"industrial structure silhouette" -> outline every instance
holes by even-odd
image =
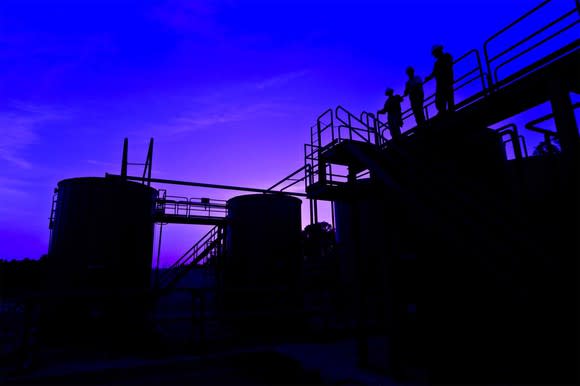
[[[489,46],[523,19],[542,10],[544,2],[476,48],[458,57],[453,64],[475,63],[464,73],[455,72],[454,90],[470,85],[481,86],[477,93],[455,101],[455,111],[429,118],[435,96],[425,98],[425,123],[402,132],[400,139],[391,140],[388,125],[371,112],[353,113],[341,106],[323,111],[311,128],[311,142],[304,145],[305,165],[266,189],[153,178],[153,138],[140,176],[129,175],[128,139],[124,142],[121,174],[67,179],[57,184],[50,218],[49,279],[44,290],[19,302],[39,314],[26,320],[43,344],[117,352],[172,353],[181,340],[180,350],[202,354],[273,344],[349,340],[356,342],[356,365],[386,375],[396,382],[427,384],[450,383],[579,383],[579,324],[578,249],[580,139],[571,94],[580,92],[579,38],[516,72],[502,77],[500,70],[537,46],[522,51],[521,46],[547,28],[559,29],[536,45],[541,45],[580,22],[580,5],[509,46],[491,50]],[[167,269],[159,269],[159,252],[153,250],[156,223],[161,247],[163,224],[209,225],[209,231]],[[489,126],[549,101],[553,112],[525,124],[525,129],[542,133],[550,150],[531,157],[515,124],[491,130]],[[226,201],[202,198],[173,197],[153,184],[193,186],[246,192]],[[325,381],[305,371],[285,366],[278,378],[258,378],[266,383]],[[70,378],[37,375],[32,370],[7,377],[8,381],[62,382]],[[173,325],[166,312],[180,295],[189,315]],[[332,202],[332,226],[322,225],[317,215],[319,201]],[[309,206],[309,252],[305,257],[301,199]],[[191,275],[205,275],[205,284],[188,289],[179,285]],[[412,126],[413,110],[403,111],[404,127]],[[552,132],[538,125],[552,119],[557,130]],[[23,352],[35,350],[25,338]]]

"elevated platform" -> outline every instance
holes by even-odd
[[[195,200],[180,200],[161,198],[157,200],[156,206],[157,210],[154,219],[155,222],[162,223],[200,225],[221,225],[225,223],[225,217],[227,212],[225,202],[213,202],[209,199]]]
[[[194,215],[186,216],[188,215],[165,214],[159,214],[155,216],[155,222],[160,223],[180,224],[199,225],[220,225],[225,224],[226,220],[225,217],[210,216],[198,215]]]
[[[408,135],[412,132],[419,132],[434,126],[467,126],[475,122],[480,125],[488,126],[502,121],[550,100],[552,96],[563,88],[570,92],[580,93],[580,38],[573,42],[494,85],[492,89],[477,94],[458,104],[457,109],[454,113],[431,118],[424,127],[416,127],[403,134]]]
[[[352,156],[353,152],[359,152],[370,153],[378,151],[378,148],[373,143],[351,140],[335,140],[326,146],[320,153],[319,160],[333,164],[348,166],[351,173],[358,173],[366,169],[365,165]]]
[[[562,96],[572,92],[580,92],[580,38],[479,93],[458,104],[456,111],[435,116],[423,125],[404,132],[402,138],[396,141],[389,141],[379,146],[370,142],[341,139],[330,142],[321,149],[318,155],[318,165],[312,169],[326,172],[326,165],[330,164],[347,166],[351,177],[367,169],[373,174],[379,172],[389,179],[410,173],[409,166],[420,164],[429,167],[430,162],[433,166],[456,165],[457,170],[468,174],[478,169],[478,164],[485,164],[497,171],[500,160],[496,157],[490,158],[489,154],[497,155],[504,151],[496,148],[503,145],[501,139],[488,127],[548,101],[562,103]],[[348,196],[345,182],[333,181],[333,176],[328,176],[323,173],[317,176],[307,189],[308,196],[313,199],[332,200]],[[570,142],[576,135],[568,128],[569,136],[566,140]],[[564,106],[559,109],[569,108]]]

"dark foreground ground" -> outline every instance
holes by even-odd
[[[123,355],[115,357],[108,355],[92,355],[57,352],[43,352],[44,358],[34,367],[20,371],[0,369],[0,384],[13,385],[43,385],[47,384],[64,385],[75,385],[92,384],[96,385],[181,384],[249,384],[256,385],[279,384],[311,384],[396,385],[393,381],[379,374],[357,368],[353,363],[355,345],[353,341],[343,341],[330,344],[292,344],[239,349],[201,355],[177,355],[147,358]]]

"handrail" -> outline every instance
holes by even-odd
[[[484,57],[487,70],[488,86],[492,91],[495,86],[495,83],[498,82],[497,75],[497,69],[492,72],[492,62],[498,59],[541,33],[564,19],[574,13],[576,9],[580,15],[580,0],[575,0],[575,10],[569,11],[562,16],[528,36],[509,47],[493,57],[490,57],[488,48],[490,43],[502,34],[550,3],[553,0],[545,0],[538,5],[527,12],[491,36],[484,42],[483,47]],[[573,24],[554,34],[539,43],[519,54],[514,58],[509,59],[510,62],[540,45],[561,33],[575,24]],[[508,63],[501,63],[502,66]]]
[[[517,127],[515,124],[511,123],[512,124],[507,124],[499,128],[495,129],[498,134],[502,136],[506,134],[510,136],[510,139],[503,142],[505,144],[509,142],[512,142],[514,153],[515,159],[519,160],[523,159],[522,151],[522,147],[520,145],[520,138],[524,138],[519,135]],[[526,158],[527,156],[527,148],[526,150]]]
[[[454,88],[454,92],[457,91],[471,83],[479,79],[481,80],[481,84],[482,92],[486,92],[487,89],[485,79],[485,74],[483,71],[483,67],[480,54],[477,49],[471,49],[453,61],[454,68],[460,62],[473,55],[476,59],[477,65],[473,68],[453,81]],[[429,107],[435,104],[435,93],[434,93],[424,98],[423,107],[425,114],[425,118],[429,120]],[[414,117],[411,106],[402,112],[402,118],[404,124],[410,117]],[[463,108],[462,103],[470,99],[468,98],[463,101],[455,104],[455,110]],[[474,74],[478,75],[473,76],[462,84],[459,83]],[[433,80],[433,78],[423,83],[423,85],[427,84]],[[403,134],[409,131],[409,129],[401,134]]]
[[[491,36],[484,42],[483,46],[484,56],[486,64],[488,77],[488,87],[492,87],[494,84],[491,74],[492,74],[491,67],[491,61],[489,57],[488,50],[488,46],[490,42],[532,14],[553,0],[546,0],[541,3],[505,27]]]
[[[375,144],[381,145],[386,142],[386,138],[382,134],[381,129],[384,128],[384,129],[388,128],[388,124],[386,122],[382,122],[378,116],[378,114],[370,113],[366,111],[362,111],[360,115],[361,120],[366,119],[366,125],[370,127],[369,119],[372,120],[372,127],[375,134]],[[403,119],[406,119],[403,112]],[[411,111],[410,107],[408,111]]]
[[[199,215],[199,213],[206,213],[209,218],[212,214],[212,209],[214,214],[227,214],[226,200],[222,200],[203,198],[189,198],[182,196],[167,196],[165,190],[163,197],[156,200],[158,211],[165,215],[184,216],[188,218],[195,215]]]
[[[361,140],[365,142],[369,143],[369,139],[367,135],[366,137],[362,134],[358,132],[361,131],[365,131],[363,130],[357,129],[351,126],[345,125],[338,125],[337,128],[338,138],[339,140],[348,139],[352,141],[353,140]],[[347,133],[346,135],[342,134],[345,130],[342,129],[346,129]],[[353,137],[353,132],[355,135],[354,139]]]
[[[550,35],[539,42],[526,49],[509,59],[500,64],[496,67],[494,71],[494,75],[496,82],[500,82],[499,81],[497,73],[498,74],[499,69],[512,62],[520,57],[543,44],[547,41],[555,37],[565,31],[580,23],[580,18],[560,30]]]
[[[481,58],[481,56],[478,49],[472,49],[459,58],[454,62],[454,64],[473,53],[475,56],[477,60],[477,69],[472,70],[472,71],[465,75],[466,76],[470,75],[470,74],[478,69],[479,69],[479,73],[482,85],[482,90],[485,90],[487,87],[485,80],[485,72],[484,74]],[[458,82],[462,79],[458,79],[454,82]]]
[[[178,259],[173,263],[159,280],[159,284],[165,287],[171,283],[174,280],[179,277],[179,269],[191,264],[195,262],[197,258],[205,254],[211,253],[211,249],[218,247],[218,245],[212,245],[220,241],[221,236],[220,233],[220,226],[215,226],[191,247]],[[206,257],[204,256],[202,260]]]
[[[334,123],[334,116],[333,111],[330,107],[318,116],[316,121],[317,135],[317,142],[320,146],[322,143],[322,132],[330,127],[331,129],[332,140],[334,140],[334,129],[333,131]],[[324,126],[324,128],[321,127],[321,119],[327,115],[331,116],[330,117],[330,122]]]
[[[555,20],[536,31],[530,35],[529,35],[511,47],[505,49],[488,60],[491,62],[506,54],[516,47],[530,40],[534,37],[545,31],[554,25],[563,20],[569,16],[575,13],[575,8],[574,10],[569,11]]]
[[[284,187],[279,190],[282,191],[295,185],[299,182],[303,181],[306,177],[306,174],[304,177],[297,179],[293,179],[294,176],[306,169],[306,165],[305,165],[293,172],[276,183],[266,190],[272,190],[283,183],[287,181],[293,181],[291,184]]]
[[[365,124],[364,122],[349,111],[345,109],[342,105],[340,105],[336,107],[335,112],[336,119],[340,121],[344,125],[349,127],[353,127],[352,124],[352,120],[353,120],[359,123],[366,128],[369,133],[369,137],[368,139],[370,143],[370,133],[374,131],[374,127],[371,127]],[[342,112],[346,114],[348,119],[348,121],[346,121],[340,117],[340,112]]]

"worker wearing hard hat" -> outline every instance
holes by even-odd
[[[391,88],[387,88],[384,94],[388,97],[385,103],[383,108],[377,112],[377,116],[380,114],[387,114],[387,121],[389,130],[391,134],[391,139],[398,139],[401,135],[402,120],[401,103],[403,98],[399,95],[393,95],[395,91]]]
[[[455,107],[454,102],[454,88],[453,61],[452,56],[448,53],[444,53],[442,45],[434,45],[432,49],[432,54],[436,59],[432,73],[425,78],[425,82],[435,77],[436,83],[435,105],[439,113],[447,111],[453,111]]]
[[[424,96],[423,83],[421,77],[415,74],[415,71],[413,67],[409,66],[406,70],[406,73],[408,77],[405,87],[404,96],[409,96],[411,106],[415,119],[417,125],[422,125],[425,121],[425,117],[423,109],[424,100]]]

